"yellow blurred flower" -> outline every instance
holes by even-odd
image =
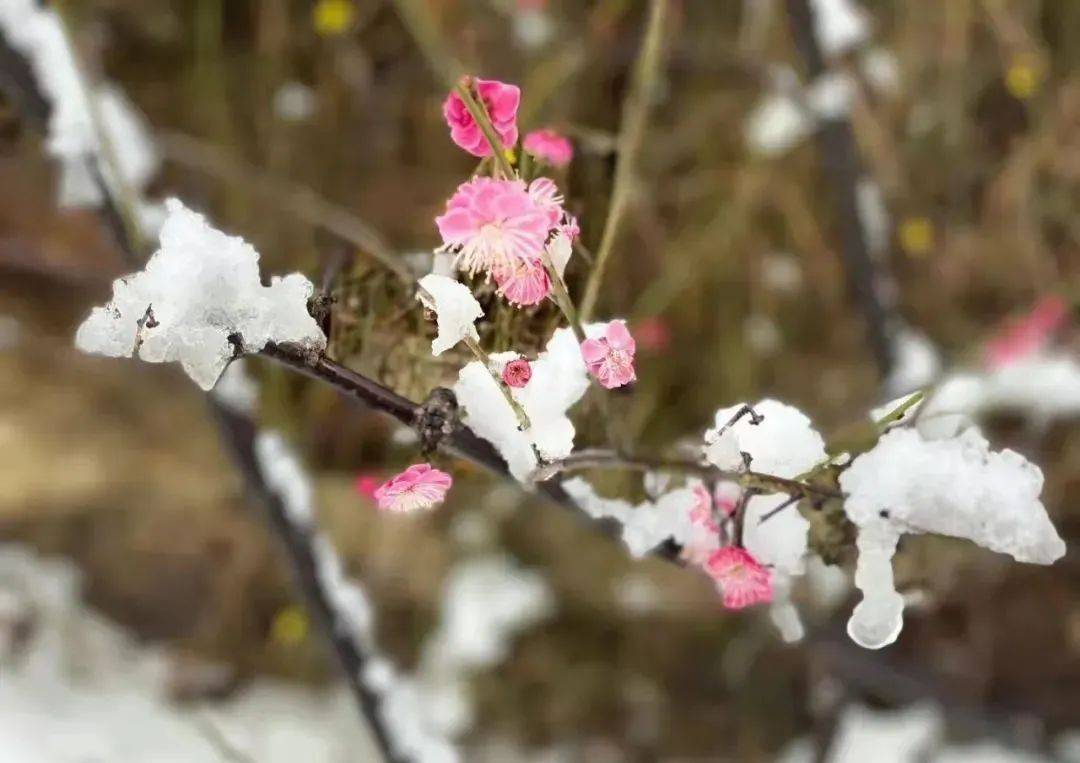
[[[309,621],[305,612],[297,606],[291,605],[279,610],[272,623],[270,633],[271,641],[277,644],[290,647],[297,646],[306,640],[309,629]]]
[[[315,5],[312,12],[313,24],[316,33],[322,36],[333,36],[347,33],[352,27],[356,18],[356,10],[352,0],[319,0]]]
[[[510,165],[512,166],[516,165],[517,159],[515,152],[512,148],[504,148],[504,156]]]
[[[918,257],[923,257],[930,253],[934,245],[935,234],[932,222],[924,217],[914,217],[903,220],[900,225],[898,233],[901,246],[909,256]]]
[[[1021,54],[1012,59],[1006,73],[1005,82],[1008,92],[1017,99],[1024,100],[1030,98],[1037,93],[1043,81],[1043,67],[1037,59],[1031,55]]]

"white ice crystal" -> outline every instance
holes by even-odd
[[[824,442],[806,415],[794,407],[772,399],[763,399],[752,406],[754,413],[762,418],[761,423],[753,424],[754,418],[748,413],[743,415],[727,429],[736,439],[739,451],[748,453],[752,458],[750,468],[755,471],[786,478],[794,478],[813,467],[826,457]],[[722,431],[745,404],[741,403],[716,411],[714,428],[705,432],[706,457],[711,459],[711,452]],[[724,455],[729,458],[732,448],[724,445]],[[713,463],[719,468],[726,468],[720,463]]]
[[[442,275],[430,274],[420,279],[418,297],[425,306],[436,313],[439,333],[432,343],[432,354],[438,356],[466,338],[476,341],[479,337],[474,324],[476,320],[483,317],[484,311],[468,287],[454,279]]]
[[[800,575],[804,572],[807,549],[809,524],[794,505],[788,506],[763,522],[765,516],[791,499],[785,494],[752,497],[747,503],[744,514],[743,545],[761,563],[772,566],[786,574]]]
[[[898,429],[885,434],[873,449],[856,459],[840,478],[841,487],[846,494],[845,511],[857,526],[881,518],[884,511],[888,520],[902,532],[926,532],[966,538],[986,548],[1010,555],[1019,562],[1050,564],[1064,554],[1065,547],[1038,497],[1044,481],[1040,469],[1012,450],[994,452],[979,431],[973,428],[950,440],[927,441],[911,429]]]
[[[113,281],[113,300],[103,307],[96,307],[78,329],[75,346],[85,352],[116,357],[138,356],[149,362],[179,361],[189,376],[203,389],[210,390],[235,353],[230,338],[235,336],[244,352],[257,352],[270,342],[298,344],[308,350],[322,351],[327,339],[307,311],[307,301],[313,292],[312,283],[298,273],[272,278],[269,286],[261,285],[257,252],[239,237],[230,237],[210,226],[203,216],[189,210],[176,200],[168,201],[169,216],[161,230],[160,247],[142,271]]]
[[[868,39],[870,31],[866,11],[858,6],[851,0],[810,0],[814,18],[814,32],[823,53],[829,57],[839,56],[862,44]]]
[[[705,438],[705,446],[704,453],[706,460],[723,471],[735,471],[743,468],[744,463],[740,448],[739,438],[736,436],[734,428],[726,428],[722,427],[707,431]]]
[[[912,429],[895,429],[882,436],[874,448],[856,459],[840,478],[841,489],[846,493],[845,512],[859,530],[856,584],[865,595],[849,622],[849,634],[859,643],[874,649],[892,642],[900,631],[903,602],[893,587],[891,561],[899,536],[904,533],[932,533],[967,539],[1022,562],[1051,564],[1065,553],[1065,547],[1039,499],[1043,481],[1040,469],[1010,449],[994,453],[977,429],[972,428],[949,440],[928,440]]]
[[[847,631],[852,640],[864,648],[877,649],[893,643],[899,635],[903,624],[904,598],[896,591],[893,577],[892,560],[900,534],[894,527],[884,520],[872,520],[859,528],[856,541],[858,556],[855,577],[855,584],[863,594],[863,598],[855,607],[847,625]]]
[[[622,538],[632,556],[640,558],[671,538],[683,546],[693,540],[694,525],[690,519],[690,512],[695,503],[695,495],[691,487],[679,488],[666,493],[655,501],[643,501],[637,504],[632,504],[624,500],[600,496],[587,481],[578,476],[563,482],[564,489],[589,515],[597,519],[609,518],[617,520],[622,526]]]
[[[507,462],[512,475],[519,480],[525,480],[538,465],[534,446],[545,460],[556,460],[568,456],[572,450],[575,430],[566,413],[582,396],[588,387],[588,377],[578,343],[570,329],[557,329],[545,349],[532,364],[532,377],[525,387],[512,389],[512,394],[528,415],[532,427],[525,432],[519,431],[517,418],[487,369],[478,361],[471,362],[461,370],[454,391],[463,411],[462,419],[476,434],[490,441]],[[491,355],[495,373],[499,374],[506,363],[518,357],[514,352]]]

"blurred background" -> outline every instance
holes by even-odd
[[[868,233],[879,305],[889,314],[890,358],[871,342],[875,320],[845,251],[845,210],[826,122],[804,106],[813,69],[782,0],[671,0],[629,207],[600,296],[599,315],[626,316],[639,340],[638,384],[612,402],[626,433],[651,452],[698,440],[718,407],[772,396],[801,407],[825,435],[842,433],[921,368],[978,365],[982,345],[1048,295],[1080,299],[1080,3],[1070,0],[867,0],[858,7],[862,33],[825,57],[853,83],[848,151],[878,199]],[[321,524],[375,604],[380,646],[406,672],[422,666],[426,640],[446,622],[449,582],[477,560],[500,560],[509,575],[543,583],[534,614],[487,666],[465,677],[471,720],[459,726],[465,761],[1080,760],[1080,659],[1080,510],[1080,428],[1074,418],[1001,415],[986,423],[996,446],[1013,446],[1045,469],[1044,501],[1071,552],[1053,568],[1023,566],[956,540],[908,538],[896,570],[911,607],[899,643],[877,653],[860,650],[843,633],[853,600],[848,574],[816,564],[796,594],[807,635],[785,644],[764,609],[725,613],[708,579],[657,560],[637,561],[563,512],[451,460],[457,483],[444,508],[424,518],[379,516],[353,483],[363,475],[381,481],[418,458],[406,431],[308,381],[254,361],[262,423],[284,431],[313,472]],[[0,761],[377,760],[320,634],[294,593],[289,568],[221,444],[203,395],[174,368],[82,356],[71,346],[75,326],[127,268],[108,227],[94,210],[58,210],[55,166],[12,101],[2,103],[0,124]],[[450,142],[440,108],[455,67],[522,86],[521,128],[554,127],[574,139],[576,159],[557,178],[582,226],[584,248],[567,271],[572,291],[580,292],[609,207],[624,100],[638,62],[649,5],[638,0],[145,0],[64,2],[64,14],[89,77],[115,82],[150,124],[161,159],[150,194],[177,196],[257,246],[266,272],[302,270],[317,284],[335,261],[332,355],[416,400],[454,379],[464,357],[428,353],[433,330],[399,282],[335,232],[343,224],[372,226],[408,268],[427,273],[438,237],[432,219],[475,163]],[[518,312],[489,295],[482,339],[492,350],[540,346],[560,319],[553,307]],[[1055,352],[1075,354],[1078,333],[1064,325]]]

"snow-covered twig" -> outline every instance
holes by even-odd
[[[231,456],[242,475],[248,492],[264,510],[267,521],[288,556],[295,581],[312,616],[325,634],[342,669],[341,673],[354,695],[387,762],[407,760],[396,755],[380,709],[381,695],[365,684],[362,677],[371,657],[371,646],[359,638],[356,628],[345,625],[356,622],[357,616],[343,607],[342,602],[327,585],[326,570],[328,563],[341,564],[335,559],[331,562],[325,556],[335,554],[328,545],[320,545],[311,515],[304,519],[304,511],[311,512],[310,505],[305,508],[289,491],[303,490],[303,474],[281,474],[282,465],[295,464],[295,459],[268,453],[265,446],[260,450],[260,433],[250,416],[209,395],[210,406]],[[276,461],[278,474],[271,473]]]

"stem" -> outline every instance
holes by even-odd
[[[637,159],[644,141],[651,98],[657,89],[662,55],[662,47],[669,0],[651,0],[649,16],[643,44],[623,106],[620,133],[618,139],[618,154],[614,177],[611,204],[597,252],[595,265],[590,274],[580,308],[583,321],[587,322],[593,313],[608,261],[611,255],[620,225],[624,217],[635,179]]]
[[[920,390],[907,397],[904,401],[881,418],[874,423],[879,432],[884,432],[890,424],[894,423],[902,419],[909,409],[923,401],[926,395],[925,391]]]
[[[579,343],[584,342],[586,338],[584,330],[565,283],[556,270],[545,250],[543,258],[544,265],[552,285],[552,292],[553,300],[562,312]]]
[[[258,354],[330,386],[339,392],[391,417],[414,430],[422,423],[424,411],[423,407],[376,382],[323,356],[312,357],[295,348],[269,344]],[[442,450],[454,456],[470,461],[499,477],[520,485],[509,472],[506,462],[490,442],[478,436],[466,426],[459,426],[439,443]],[[581,521],[593,529],[610,538],[618,538],[618,527],[613,522],[595,519],[587,515],[556,479],[536,485],[541,494],[550,501],[571,512]],[[655,555],[668,561],[677,562],[678,552],[662,546]]]
[[[710,464],[688,460],[647,458],[626,456],[612,450],[589,449],[579,451],[557,462],[538,468],[532,477],[537,480],[545,480],[557,474],[593,469],[619,469],[637,471],[670,471],[693,475],[708,479],[735,482],[745,489],[754,489],[772,493],[785,493],[794,496],[820,499],[844,497],[839,492],[797,480],[754,471],[729,471],[718,469]]]
[[[522,406],[514,397],[510,388],[502,378],[493,370],[490,356],[481,347],[478,342],[470,337],[465,337],[463,341],[480,363],[485,367],[506,401],[512,409],[517,417],[519,430],[523,432],[531,428],[531,423],[527,414]]]
[[[485,105],[482,101],[474,97],[470,87],[468,77],[463,77],[454,85],[454,89],[462,99],[471,115],[479,126],[493,153],[496,170],[508,179],[515,177],[515,172],[506,156],[507,147],[503,147],[491,121]]]

